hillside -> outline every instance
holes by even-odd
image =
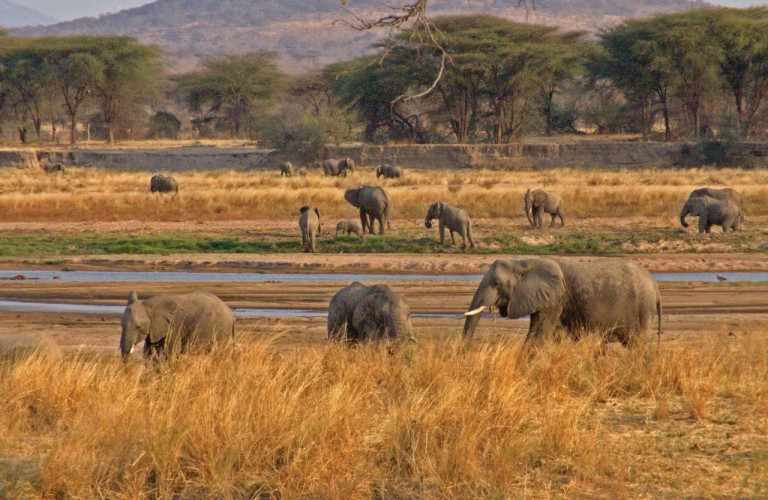
[[[0,26],[9,27],[49,24],[55,22],[55,19],[35,10],[20,5],[8,0],[0,0]]]
[[[343,59],[360,55],[375,41],[387,35],[385,30],[360,32],[333,21],[340,20],[354,22],[355,18],[370,19],[385,12],[387,2],[376,0],[349,0],[343,9],[340,0],[159,0],[147,5],[96,18],[85,18],[49,26],[12,30],[13,34],[25,36],[91,34],[124,34],[134,36],[143,42],[160,45],[166,52],[168,67],[173,73],[193,69],[203,57],[216,54],[268,50],[279,54],[282,67],[291,72],[301,72]],[[471,12],[486,12],[520,21],[564,26],[568,28],[593,30],[613,24],[624,18],[650,15],[656,12],[677,10],[706,5],[700,1],[674,0],[650,0],[643,2],[628,0],[541,0],[536,2],[536,10],[518,9],[516,0],[431,0],[430,15],[457,14]]]

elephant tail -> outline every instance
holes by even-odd
[[[660,350],[660,345],[662,330],[662,309],[661,296],[657,293],[656,305],[657,313],[658,324],[657,335],[657,350]]]

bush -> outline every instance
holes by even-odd
[[[153,139],[159,139],[163,138],[170,139],[177,139],[181,126],[181,122],[176,116],[171,113],[163,111],[158,111],[149,119],[147,137]]]

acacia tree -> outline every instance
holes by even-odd
[[[277,68],[274,54],[260,52],[243,55],[231,55],[208,59],[204,61],[202,70],[184,76],[181,81],[181,88],[191,109],[198,112],[213,114],[229,128],[232,137],[240,137],[245,122],[258,106],[265,106],[283,86],[286,77]]]
[[[70,133],[70,144],[74,145],[77,141],[77,128],[78,116],[81,106],[95,88],[95,84],[104,70],[102,62],[92,54],[81,52],[76,52],[66,56],[56,65],[56,78],[64,103],[65,110],[69,119]]]
[[[105,37],[95,39],[94,55],[100,63],[95,66],[99,69],[92,83],[102,116],[107,127],[109,143],[114,143],[116,128],[119,122],[132,112],[137,105],[144,102],[156,93],[162,71],[162,66],[159,59],[160,51],[156,47],[141,45],[133,38],[121,36],[119,37]]]
[[[4,85],[10,90],[10,103],[14,110],[19,123],[18,127],[19,137],[22,143],[26,142],[26,121],[31,120],[36,135],[40,139],[43,116],[43,104],[47,87],[51,81],[50,69],[45,62],[46,51],[38,39],[29,39],[11,38],[5,37],[3,41],[3,51],[0,60]]]

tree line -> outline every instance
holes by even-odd
[[[325,142],[361,139],[366,141],[463,142],[506,143],[528,134],[627,132],[669,141],[723,133],[739,138],[765,135],[768,122],[768,14],[767,8],[734,9],[710,8],[629,20],[596,34],[514,22],[487,15],[467,15],[436,18],[428,25],[420,23],[377,45],[369,55],[331,65],[316,73],[295,77],[280,72],[274,54],[258,53],[208,58],[197,72],[166,77],[162,70],[160,50],[127,37],[90,36],[27,38],[0,36],[0,124],[13,127],[20,141],[27,142],[30,129],[40,141],[44,124],[51,127],[51,137],[56,137],[58,124],[66,124],[71,144],[92,127],[111,142],[118,136],[177,136],[184,120],[196,137],[230,137],[258,139],[277,147],[310,150]]]

